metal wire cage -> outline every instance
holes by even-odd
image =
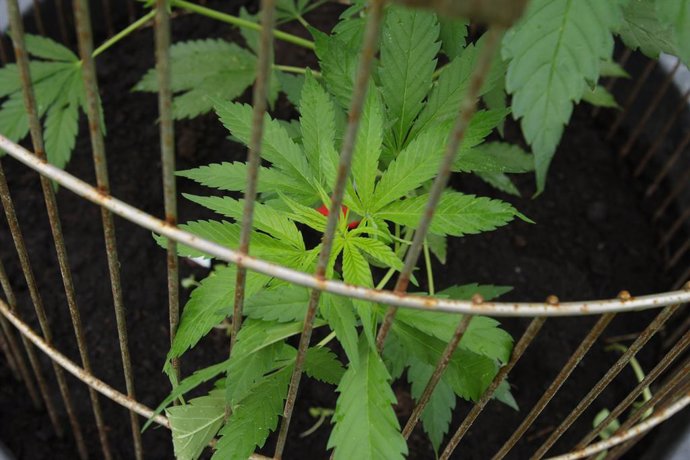
[[[690,240],[677,242],[690,218],[687,202],[659,239],[669,267],[679,270],[680,276],[674,290],[635,298],[623,290],[617,298],[592,301],[561,302],[553,296],[544,301],[517,303],[454,300],[406,294],[408,284],[440,196],[448,182],[451,164],[470,120],[477,108],[477,95],[498,45],[501,30],[518,18],[525,2],[513,2],[509,13],[494,17],[484,9],[471,10],[483,2],[456,2],[469,8],[460,12],[488,21],[488,38],[457,117],[440,169],[432,186],[424,220],[420,223],[394,290],[373,290],[324,278],[329,254],[343,197],[374,57],[377,52],[384,0],[372,0],[340,159],[338,173],[316,273],[311,275],[249,256],[252,223],[270,60],[275,0],[261,0],[263,16],[253,107],[254,120],[248,154],[248,178],[240,248],[226,248],[177,228],[174,139],[170,81],[170,15],[165,0],[156,1],[155,14],[156,66],[159,88],[159,121],[165,214],[162,220],[111,196],[102,128],[88,0],[74,0],[73,9],[87,101],[89,129],[97,181],[94,186],[48,163],[29,71],[22,20],[16,0],[7,1],[15,58],[22,78],[24,102],[29,119],[33,152],[0,135],[0,149],[39,174],[65,293],[82,364],[73,362],[53,346],[53,337],[36,278],[42,274],[33,268],[4,172],[0,161],[0,199],[41,330],[35,332],[24,319],[4,268],[0,262],[0,279],[5,297],[0,300],[0,326],[6,362],[24,383],[32,400],[44,406],[57,433],[62,431],[60,410],[52,398],[36,348],[49,356],[80,457],[89,456],[65,373],[71,374],[87,385],[104,458],[111,458],[106,426],[98,393],[129,409],[135,457],[144,458],[139,419],[153,416],[153,411],[136,399],[127,330],[113,215],[168,238],[169,327],[171,338],[178,324],[179,309],[177,243],[181,243],[239,267],[232,330],[239,331],[246,270],[251,270],[312,289],[274,458],[282,458],[320,293],[326,292],[389,306],[377,339],[380,348],[399,308],[412,308],[460,314],[464,315],[402,433],[407,437],[411,433],[474,314],[533,318],[516,344],[511,357],[451,437],[440,458],[449,457],[549,318],[596,315],[597,321],[575,349],[537,403],[525,413],[520,424],[494,456],[504,458],[546,408],[616,315],[644,310],[658,311],[645,329],[550,434],[532,458],[542,458],[629,363],[672,318],[680,318],[669,336],[665,354],[635,388],[612,410],[609,416],[566,453],[552,458],[569,459],[586,458],[605,451],[608,458],[619,458],[650,430],[690,404],[690,357],[686,356],[690,340],[690,322],[683,305],[690,301],[690,271],[680,269],[690,250]],[[77,300],[52,181],[100,207],[126,390],[121,392],[94,376]],[[661,145],[671,130],[681,126],[690,91],[686,91],[674,112],[657,114],[660,102],[668,93],[671,80],[681,66],[678,61],[636,122],[618,153],[623,159],[632,155],[636,140],[655,117],[663,121],[648,150],[638,155],[635,176],[652,175],[645,194],[660,203],[655,220],[689,193],[690,169],[680,172],[690,139],[689,130],[666,159],[661,156]],[[608,131],[611,139],[627,121],[656,62],[646,65]],[[595,442],[600,432],[632,405],[652,383],[658,386],[653,396],[605,440]],[[169,428],[166,417],[156,414],[154,422]],[[665,179],[677,184],[668,190],[658,187]],[[626,50],[619,59],[624,66],[632,54]],[[446,8],[449,2],[430,2],[434,8]],[[65,34],[67,21],[60,16],[60,28]],[[4,62],[10,53],[3,48]],[[607,82],[610,90],[617,80]]]

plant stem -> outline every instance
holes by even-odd
[[[171,0],[170,5],[177,7],[223,22],[240,27],[260,31],[261,25],[248,20],[243,19],[202,6],[183,0]],[[302,38],[291,34],[273,29],[274,38],[309,49],[314,50],[315,46],[314,42]]]
[[[388,281],[389,281],[395,272],[395,268],[390,268],[386,273],[384,276],[376,286],[377,291],[378,290],[383,289]]]
[[[425,239],[423,245],[423,250],[426,270],[427,274],[427,278],[429,293],[431,296],[435,295],[434,279],[433,274],[433,270],[431,264],[431,260],[429,248],[427,239]]]
[[[273,67],[275,70],[279,70],[285,72],[299,74],[306,74],[308,68],[285,65],[274,64]],[[314,77],[319,78],[322,76],[320,72],[309,69]]]
[[[152,20],[155,15],[155,8],[146,14],[106,41],[93,51],[92,57],[97,57],[118,42],[142,26],[149,21]]]

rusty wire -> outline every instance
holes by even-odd
[[[140,226],[165,237],[170,238],[225,262],[236,263],[240,260],[248,269],[302,286],[342,296],[383,304],[429,311],[505,317],[535,317],[540,316],[559,317],[628,312],[659,308],[673,304],[682,304],[690,302],[690,283],[676,291],[622,299],[618,298],[603,300],[565,302],[555,305],[544,302],[485,302],[478,304],[472,302],[412,294],[396,294],[391,291],[374,289],[351,285],[335,280],[322,280],[312,275],[248,256],[243,257],[236,251],[179,229],[99,190],[59,168],[37,159],[33,154],[0,134],[0,148],[19,161],[55,181],[65,188],[90,201]]]
[[[259,35],[259,47],[256,79],[253,89],[252,125],[248,149],[247,172],[247,183],[245,192],[239,246],[239,253],[244,254],[249,254],[250,242],[253,226],[254,209],[257,192],[258,175],[261,162],[261,148],[268,97],[272,55],[273,39],[272,31],[275,24],[275,0],[261,0],[261,31]],[[242,315],[245,297],[245,290],[247,269],[243,264],[237,263],[237,270],[231,330],[231,351],[236,341],[242,322]]]
[[[174,127],[172,109],[171,73],[170,64],[170,17],[167,0],[157,0],[156,5],[154,22],[156,67],[158,90],[159,119],[165,220],[169,225],[177,225],[177,196],[175,174],[175,156]],[[167,277],[170,342],[172,346],[179,322],[179,282],[177,244],[174,240],[167,239]],[[179,358],[173,358],[172,363],[173,372],[176,378],[180,379]]]
[[[108,194],[110,190],[104,139],[101,121],[102,107],[99,94],[93,51],[92,31],[88,0],[73,0],[73,11],[75,19],[79,53],[82,63],[82,79],[84,84],[87,113],[94,165],[99,193]],[[104,234],[106,254],[113,300],[124,377],[127,394],[131,399],[136,399],[126,323],[126,315],[123,298],[120,274],[120,264],[118,254],[113,216],[107,209],[101,207],[101,216]],[[130,410],[130,420],[134,445],[135,456],[138,460],[143,458],[143,448],[141,440],[140,426],[137,414]]]
[[[40,176],[40,180],[48,217],[66,297],[69,311],[81,360],[85,370],[91,373],[91,366],[79,308],[77,304],[71,269],[69,263],[54,189],[50,180],[44,176]],[[10,19],[15,55],[21,78],[25,109],[29,120],[30,132],[34,151],[38,158],[45,160],[46,156],[44,149],[43,136],[31,80],[29,63],[24,41],[24,29],[17,0],[8,0],[8,15]],[[99,399],[95,391],[90,388],[89,394],[104,458],[108,460],[112,458],[106,431],[106,426]]]
[[[678,305],[671,305],[664,308],[645,329],[615,363],[609,369],[606,373],[579,402],[576,406],[552,433],[531,458],[531,460],[538,460],[542,458],[556,442],[614,379],[630,361],[659,330],[679,307]]]
[[[608,141],[612,140],[617,131],[620,127],[626,116],[639,95],[640,92],[656,65],[656,61],[653,60],[648,62],[641,76],[637,80],[635,85],[625,102],[623,110],[619,112],[617,117],[610,127],[605,138]]]

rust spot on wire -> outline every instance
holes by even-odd
[[[621,290],[623,291],[620,291],[617,297],[620,300],[624,302],[632,300],[633,297],[632,296],[629,291],[625,290]]]
[[[555,295],[549,295],[546,299],[546,303],[553,306],[559,305],[560,301],[558,297]]]
[[[476,293],[472,296],[471,300],[474,305],[480,305],[484,303],[484,299],[482,295],[478,293]]]

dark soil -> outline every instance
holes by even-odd
[[[516,288],[504,298],[512,300],[540,300],[554,293],[562,300],[610,298],[625,288],[638,295],[662,291],[670,285],[656,250],[656,236],[625,166],[617,162],[600,129],[591,120],[588,107],[576,111],[552,167],[546,192],[536,199],[529,198],[534,188],[531,177],[517,180],[525,198],[507,197],[471,177],[454,177],[453,185],[463,191],[506,199],[537,223],[516,222],[495,232],[452,240],[446,267],[435,267],[439,287],[474,282],[511,285]],[[153,64],[153,35],[150,27],[132,35],[98,59],[99,80],[108,129],[106,143],[113,195],[154,215],[163,216],[156,96],[128,91]],[[155,244],[149,232],[116,217],[123,287],[138,400],[153,408],[168,394],[169,386],[161,370],[168,347],[165,252]],[[66,241],[95,375],[124,392],[99,209],[64,189],[57,193]],[[511,375],[512,390],[521,408],[518,413],[496,402],[489,405],[458,449],[457,458],[485,459],[495,452],[541,395],[596,319],[550,319]],[[3,161],[58,349],[79,363],[37,175],[10,158]],[[76,459],[72,437],[56,438],[44,413],[32,407],[21,384],[13,381],[3,360],[0,368],[0,437],[20,459]],[[527,458],[618,357],[598,343],[509,457]],[[176,123],[178,169],[245,158],[245,149],[227,140],[227,134],[213,115]],[[287,448],[288,458],[326,458],[327,426],[303,440],[297,436],[316,422],[307,414],[310,407],[334,407],[334,389],[304,379]],[[587,431],[597,410],[615,405],[633,386],[633,375],[627,368],[556,448],[570,446]],[[24,317],[36,327],[31,303],[4,219],[0,223],[0,257],[7,268]],[[228,26],[197,16],[180,16],[173,21],[174,40],[215,37],[237,40],[238,34]],[[127,412],[102,397],[111,443],[117,458],[133,458]],[[227,338],[218,330],[183,359],[183,374],[223,359],[227,352]],[[100,458],[100,448],[85,386],[70,378],[73,397],[92,456]],[[91,183],[95,183],[86,123],[82,118],[77,148],[67,171]],[[143,436],[147,458],[172,458],[170,434],[163,429],[149,429]],[[639,333],[652,317],[651,312],[619,317],[605,333],[605,337]],[[313,65],[313,59],[300,49],[279,44],[276,51],[282,64]],[[410,459],[434,459],[434,454],[419,428],[410,442]],[[327,7],[311,15],[310,21],[325,30],[334,24],[339,8]],[[198,206],[179,200],[180,221],[212,217]],[[412,406],[406,384],[396,384],[401,421],[407,418]],[[658,342],[654,342],[641,353],[640,360],[646,369],[658,356]],[[529,320],[507,319],[502,323],[517,339]],[[204,277],[204,270],[182,263],[181,276]],[[240,2],[208,2],[214,8],[236,12]],[[199,193],[205,192],[188,181],[179,181],[179,192]],[[457,425],[471,404],[459,401],[453,427]],[[295,116],[284,102],[277,108],[277,117]],[[115,14],[116,29],[128,21],[124,10]],[[508,138],[519,139],[516,125],[508,123]],[[103,31],[96,28],[96,42],[103,40]],[[47,377],[54,379],[45,360]]]

